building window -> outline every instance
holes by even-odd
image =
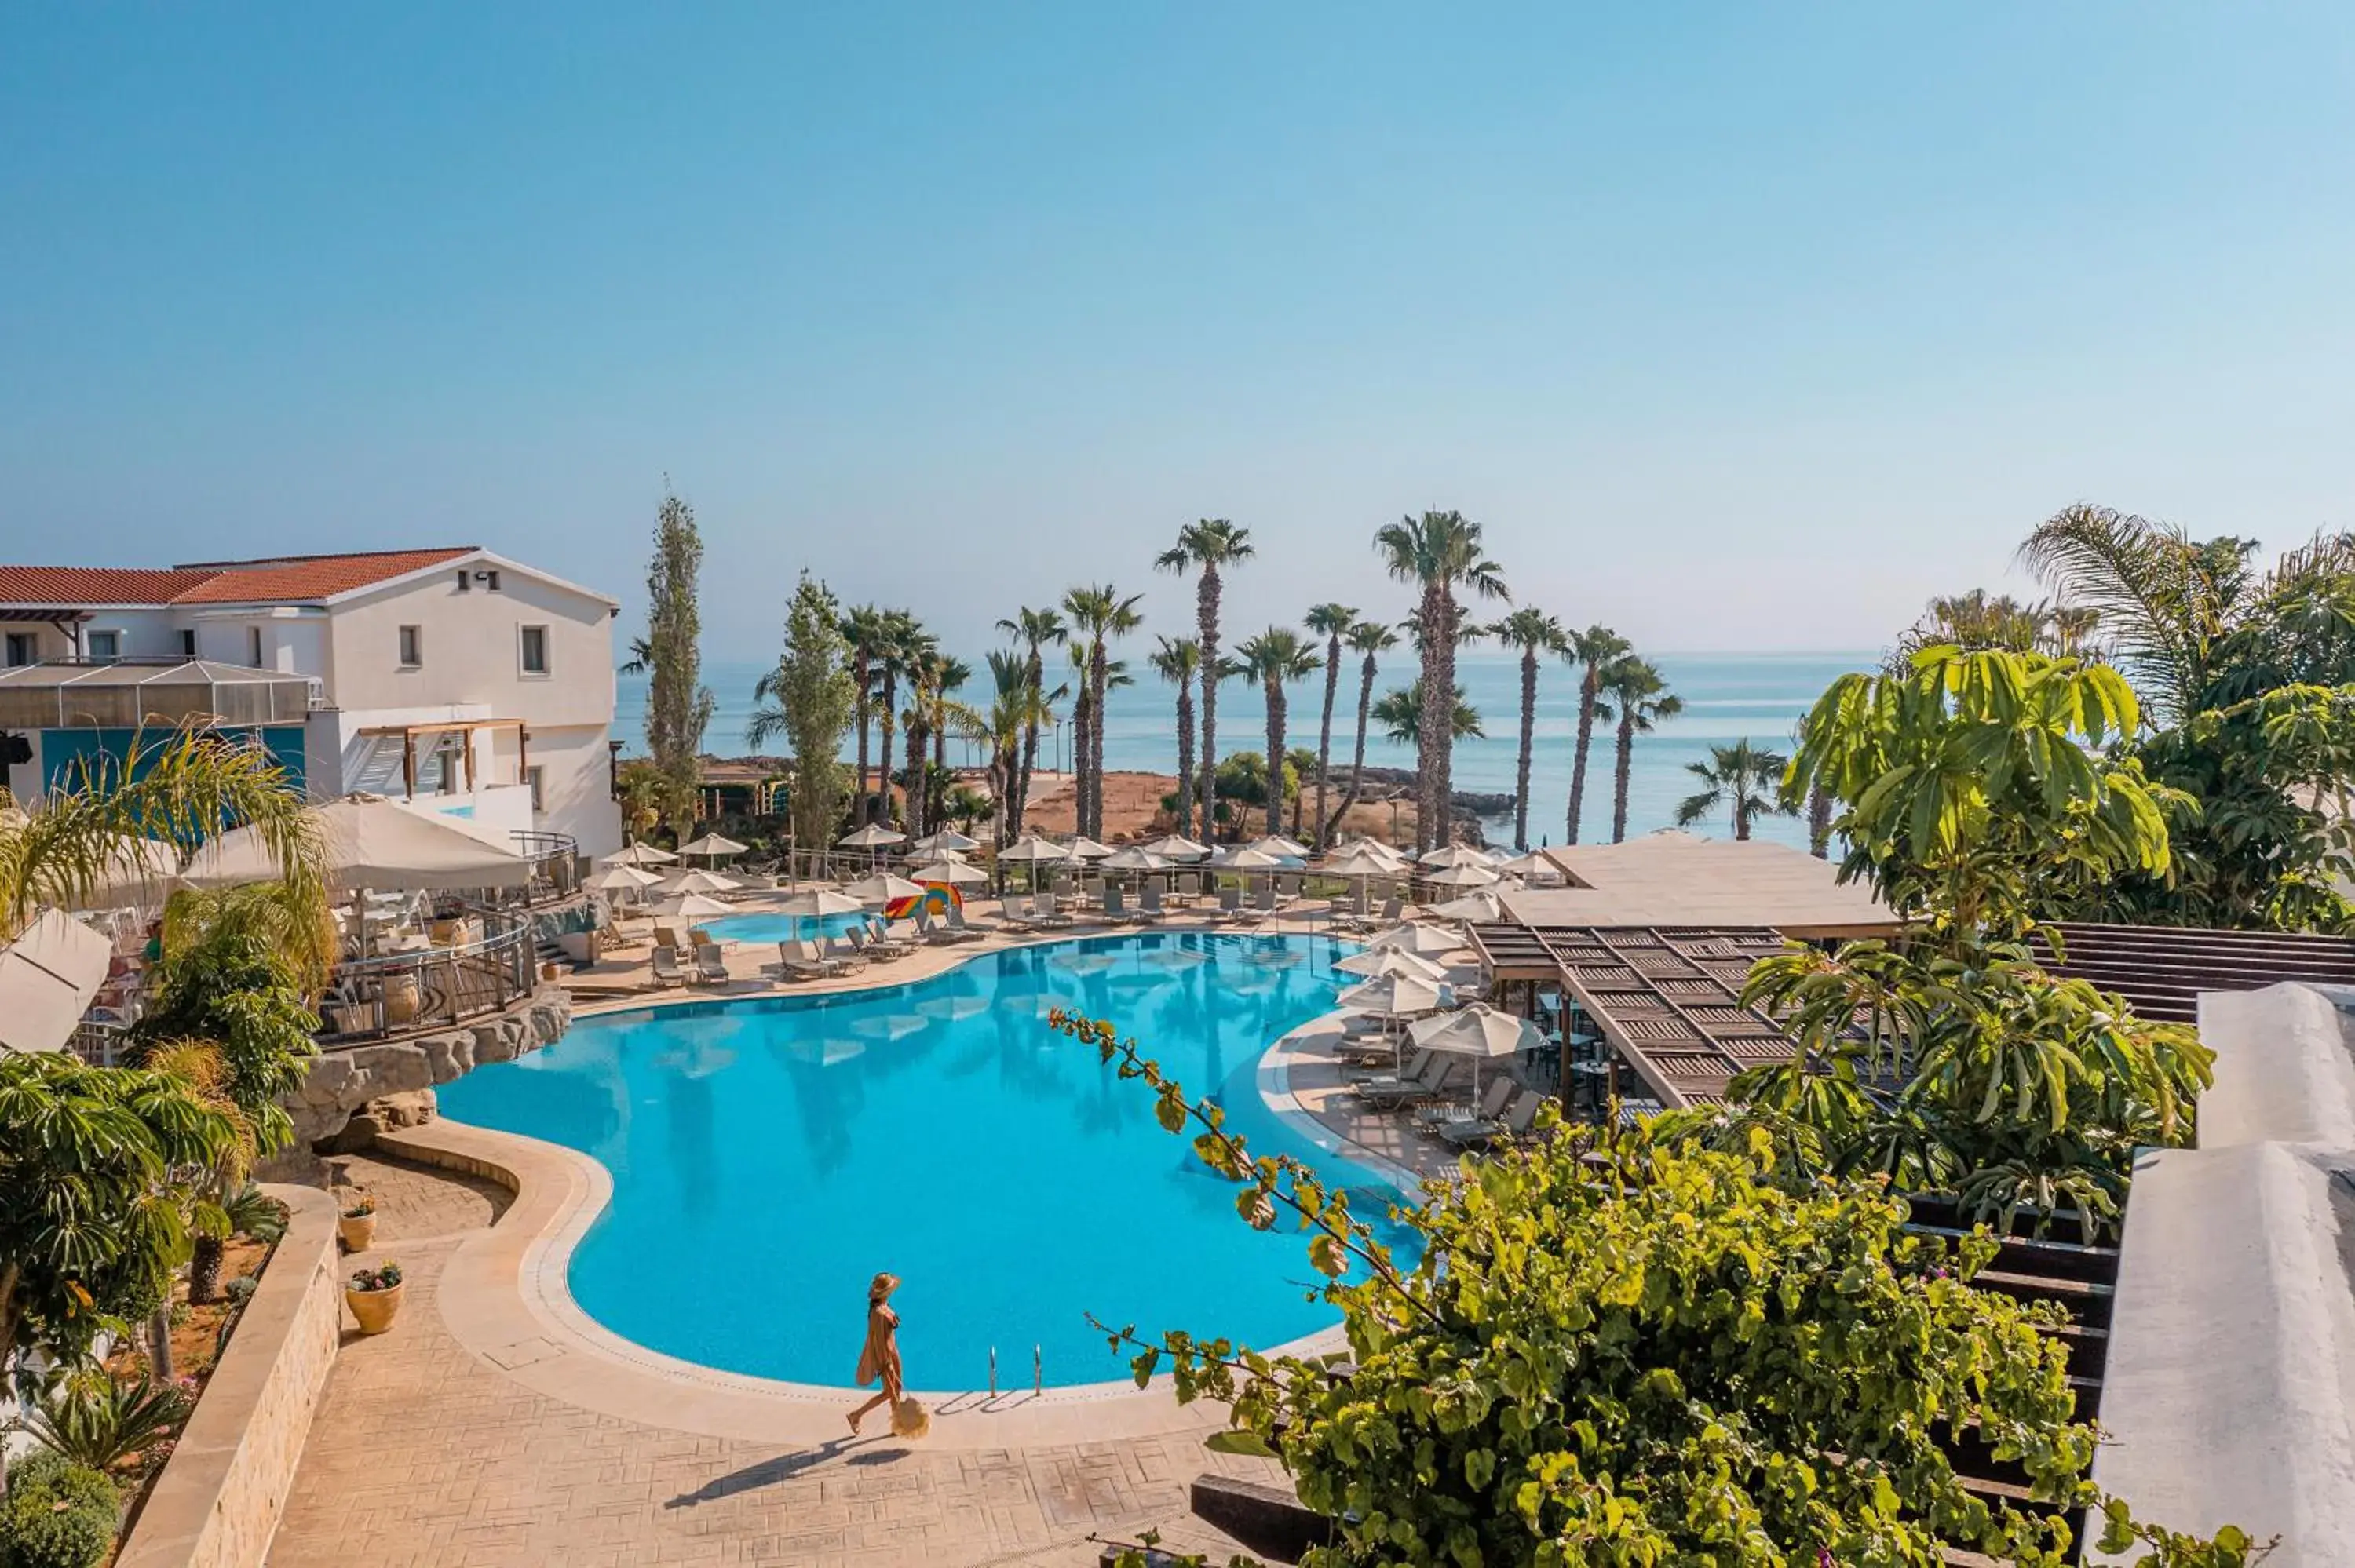
[[[400,666],[405,669],[420,668],[421,663],[421,628],[415,625],[400,625],[398,630],[398,647]]]
[[[544,676],[549,674],[548,628],[544,626],[525,626],[520,629],[520,669],[525,675]]]
[[[261,668],[264,665],[262,628],[257,626],[248,627],[248,639],[249,664],[255,668]]]
[[[85,652],[88,659],[94,661],[113,661],[120,657],[120,632],[113,630],[91,630],[85,635]]]
[[[8,667],[25,667],[38,662],[37,633],[10,632],[5,635],[5,662]]]
[[[463,593],[471,591],[472,587],[471,575],[468,569],[462,567],[456,571],[456,591]]]
[[[524,771],[524,780],[529,789],[532,808],[535,813],[545,811],[544,783],[544,768],[536,765],[527,767]]]
[[[178,631],[178,639],[182,656],[192,660],[197,657],[197,632],[192,629],[183,629]]]

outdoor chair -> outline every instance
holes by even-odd
[[[888,919],[870,916],[866,925],[871,935],[871,946],[878,957],[903,957],[916,948],[917,943],[907,938],[890,935]]]
[[[675,957],[691,952],[690,945],[682,939],[677,927],[657,922],[653,928],[654,942],[658,949],[668,948]]]
[[[655,947],[652,955],[652,973],[658,985],[668,987],[685,986],[690,982],[682,967],[677,948],[666,943]]]
[[[963,905],[952,904],[944,916],[943,927],[949,934],[949,940],[956,942],[968,942],[984,940],[989,929],[975,923],[969,924]]]
[[[730,979],[721,949],[714,943],[701,943],[694,950],[696,971],[695,978],[704,983],[725,985]]]
[[[1242,889],[1239,886],[1228,886],[1219,891],[1218,917],[1221,923],[1235,920],[1241,913]]]
[[[820,956],[827,961],[839,963],[847,969],[863,968],[868,960],[866,953],[843,935],[828,938],[819,949]]]
[[[1470,1120],[1495,1120],[1506,1111],[1519,1086],[1510,1075],[1500,1071],[1493,1075],[1476,1104],[1449,1100],[1417,1107],[1417,1122],[1431,1127]]]
[[[1524,1089],[1501,1119],[1476,1118],[1443,1124],[1436,1129],[1439,1136],[1456,1147],[1478,1147],[1502,1140],[1517,1140],[1528,1135],[1547,1097],[1542,1090]]]
[[[912,917],[919,938],[923,943],[932,946],[949,946],[958,938],[944,926],[935,923],[927,909],[920,906],[914,912]]]
[[[805,938],[794,939],[784,946],[790,949],[787,957],[805,965],[814,967],[826,975],[837,975],[847,971],[852,966],[844,960],[827,957],[814,939]]]
[[[1274,916],[1278,907],[1278,888],[1274,880],[1271,879],[1261,884],[1257,889],[1252,909],[1254,914],[1263,918]]]
[[[1352,1093],[1370,1108],[1379,1110],[1407,1108],[1440,1095],[1454,1064],[1451,1058],[1434,1054],[1433,1059],[1422,1074],[1410,1079],[1386,1083],[1375,1080],[1352,1086]]]
[[[782,940],[777,943],[779,961],[773,965],[763,966],[762,972],[765,977],[783,980],[804,981],[826,978],[828,972],[822,964],[806,960],[798,954],[796,942]]]
[[[1033,898],[1034,919],[1039,927],[1049,928],[1068,928],[1073,925],[1073,916],[1060,907],[1052,892],[1041,892]]]
[[[1383,904],[1375,923],[1386,927],[1402,919],[1403,904],[1401,897],[1394,889]]]
[[[1167,919],[1167,912],[1164,906],[1162,890],[1158,885],[1148,885],[1141,889],[1139,895],[1139,906],[1135,918],[1139,924],[1159,924]]]
[[[1124,893],[1120,888],[1107,885],[1102,888],[1100,912],[1103,919],[1108,923],[1121,925],[1129,923],[1131,917],[1126,908]]]
[[[1428,1069],[1438,1054],[1427,1048],[1418,1048],[1408,1060],[1403,1069],[1393,1073],[1388,1072],[1367,1075],[1354,1081],[1353,1086],[1371,1085],[1376,1086],[1386,1085],[1396,1086],[1418,1080]]]

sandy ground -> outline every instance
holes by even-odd
[[[1162,800],[1177,790],[1176,776],[1144,772],[1106,771],[1103,793],[1104,842],[1115,843],[1145,839],[1175,830],[1175,821],[1160,808]],[[1026,814],[1025,830],[1066,836],[1075,831],[1075,786],[1071,775],[1035,774]],[[1352,810],[1341,826],[1343,835],[1367,834],[1380,839],[1391,840],[1394,812],[1389,804],[1362,804]],[[1412,843],[1414,831],[1412,805],[1401,803],[1395,813],[1399,842]],[[1246,840],[1263,832],[1263,818],[1255,810]],[[1305,810],[1301,817],[1305,830],[1310,812]],[[1312,785],[1308,805],[1315,805]],[[1289,812],[1284,831],[1291,832]]]

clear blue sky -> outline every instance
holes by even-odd
[[[2355,5],[2114,4],[1592,6],[562,5],[558,6],[13,6],[0,32],[0,556],[92,564],[477,540],[620,595],[636,622],[646,535],[666,471],[707,527],[709,652],[764,655],[794,569],[808,565],[848,596],[905,601],[969,648],[996,616],[1086,577],[1146,588],[1162,630],[1187,613],[1188,591],[1148,563],[1181,521],[1224,514],[1253,526],[1263,559],[1234,583],[1232,622],[1257,625],[1326,597],[1401,609],[1366,540],[1401,511],[1452,504],[1482,520],[1521,598],[1664,649],[1875,647],[1934,592],[2000,581],[2012,544],[2051,510],[2083,497],[2284,544],[2355,515]]]

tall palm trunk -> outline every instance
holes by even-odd
[[[1341,821],[1359,800],[1362,790],[1362,779],[1373,690],[1378,673],[1376,654],[1369,652],[1363,657],[1360,693],[1358,705],[1354,758],[1350,782],[1339,805],[1323,827],[1324,840],[1328,842]]]
[[[1634,703],[1630,700],[1623,703],[1616,740],[1613,842],[1622,842],[1625,840],[1635,728]]]
[[[1178,831],[1181,836],[1190,836],[1192,814],[1190,810],[1194,776],[1193,768],[1195,708],[1191,678],[1178,685],[1176,715],[1178,779],[1177,794]]]
[[[1089,673],[1092,717],[1090,736],[1090,763],[1092,836],[1102,838],[1103,832],[1104,717],[1108,681],[1108,654],[1106,642],[1100,637],[1092,650]]]
[[[1583,795],[1599,693],[1600,667],[1590,662],[1582,680],[1574,757],[1567,816],[1566,844],[1579,843]]]
[[[1280,682],[1271,680],[1265,683],[1266,714],[1266,734],[1268,752],[1266,817],[1268,833],[1272,836],[1280,834],[1283,826],[1285,710],[1285,697]]]
[[[1521,706],[1515,808],[1515,849],[1519,852],[1528,851],[1527,836],[1534,734],[1534,713],[1538,687],[1539,669],[1536,647],[1524,647],[1521,662]]]
[[[1071,760],[1073,791],[1075,832],[1083,836],[1089,836],[1087,778],[1088,774],[1088,736],[1093,715],[1092,694],[1083,680],[1078,697],[1073,705],[1072,721],[1072,742]]]
[[[1434,828],[1433,847],[1442,847],[1453,842],[1452,757],[1455,739],[1453,725],[1458,625],[1461,612],[1451,589],[1443,583],[1439,594],[1443,615],[1443,633],[1439,649],[1439,677],[1435,686],[1426,688],[1426,704],[1436,702],[1436,722],[1423,726],[1433,734],[1438,775],[1434,783]]]
[[[1326,812],[1332,725],[1340,673],[1342,638],[1338,630],[1329,634],[1326,661],[1326,681],[1321,716],[1315,815],[1316,832],[1314,847],[1321,853],[1328,845]]]
[[[1018,764],[1018,773],[1012,784],[1011,831],[1017,838],[1021,834],[1039,744],[1040,727],[1035,711],[1025,722]],[[1043,699],[1043,660],[1039,649],[1035,644],[1030,649],[1026,673],[1034,697]]]
[[[871,820],[871,799],[868,787],[869,770],[869,735],[871,720],[872,696],[869,685],[870,671],[868,660],[862,655],[853,661],[854,683],[857,694],[856,715],[858,732],[857,760],[858,789],[854,821],[863,826]]]
[[[911,839],[925,833],[928,800],[923,780],[926,768],[928,729],[921,696],[911,713],[907,734],[907,776],[904,787],[906,831]]]
[[[1199,798],[1205,842],[1215,843],[1217,828],[1216,798],[1216,717],[1220,662],[1218,639],[1221,590],[1220,577],[1216,565],[1204,565],[1198,582],[1198,640],[1200,645],[1202,693],[1200,706],[1201,745]]]
[[[897,692],[895,676],[888,668],[884,674],[880,702],[879,724],[880,735],[879,784],[880,806],[879,821],[887,827],[890,824]]]
[[[1807,818],[1811,855],[1820,860],[1828,860],[1832,835],[1833,800],[1829,792],[1817,786],[1810,789],[1807,804]]]

